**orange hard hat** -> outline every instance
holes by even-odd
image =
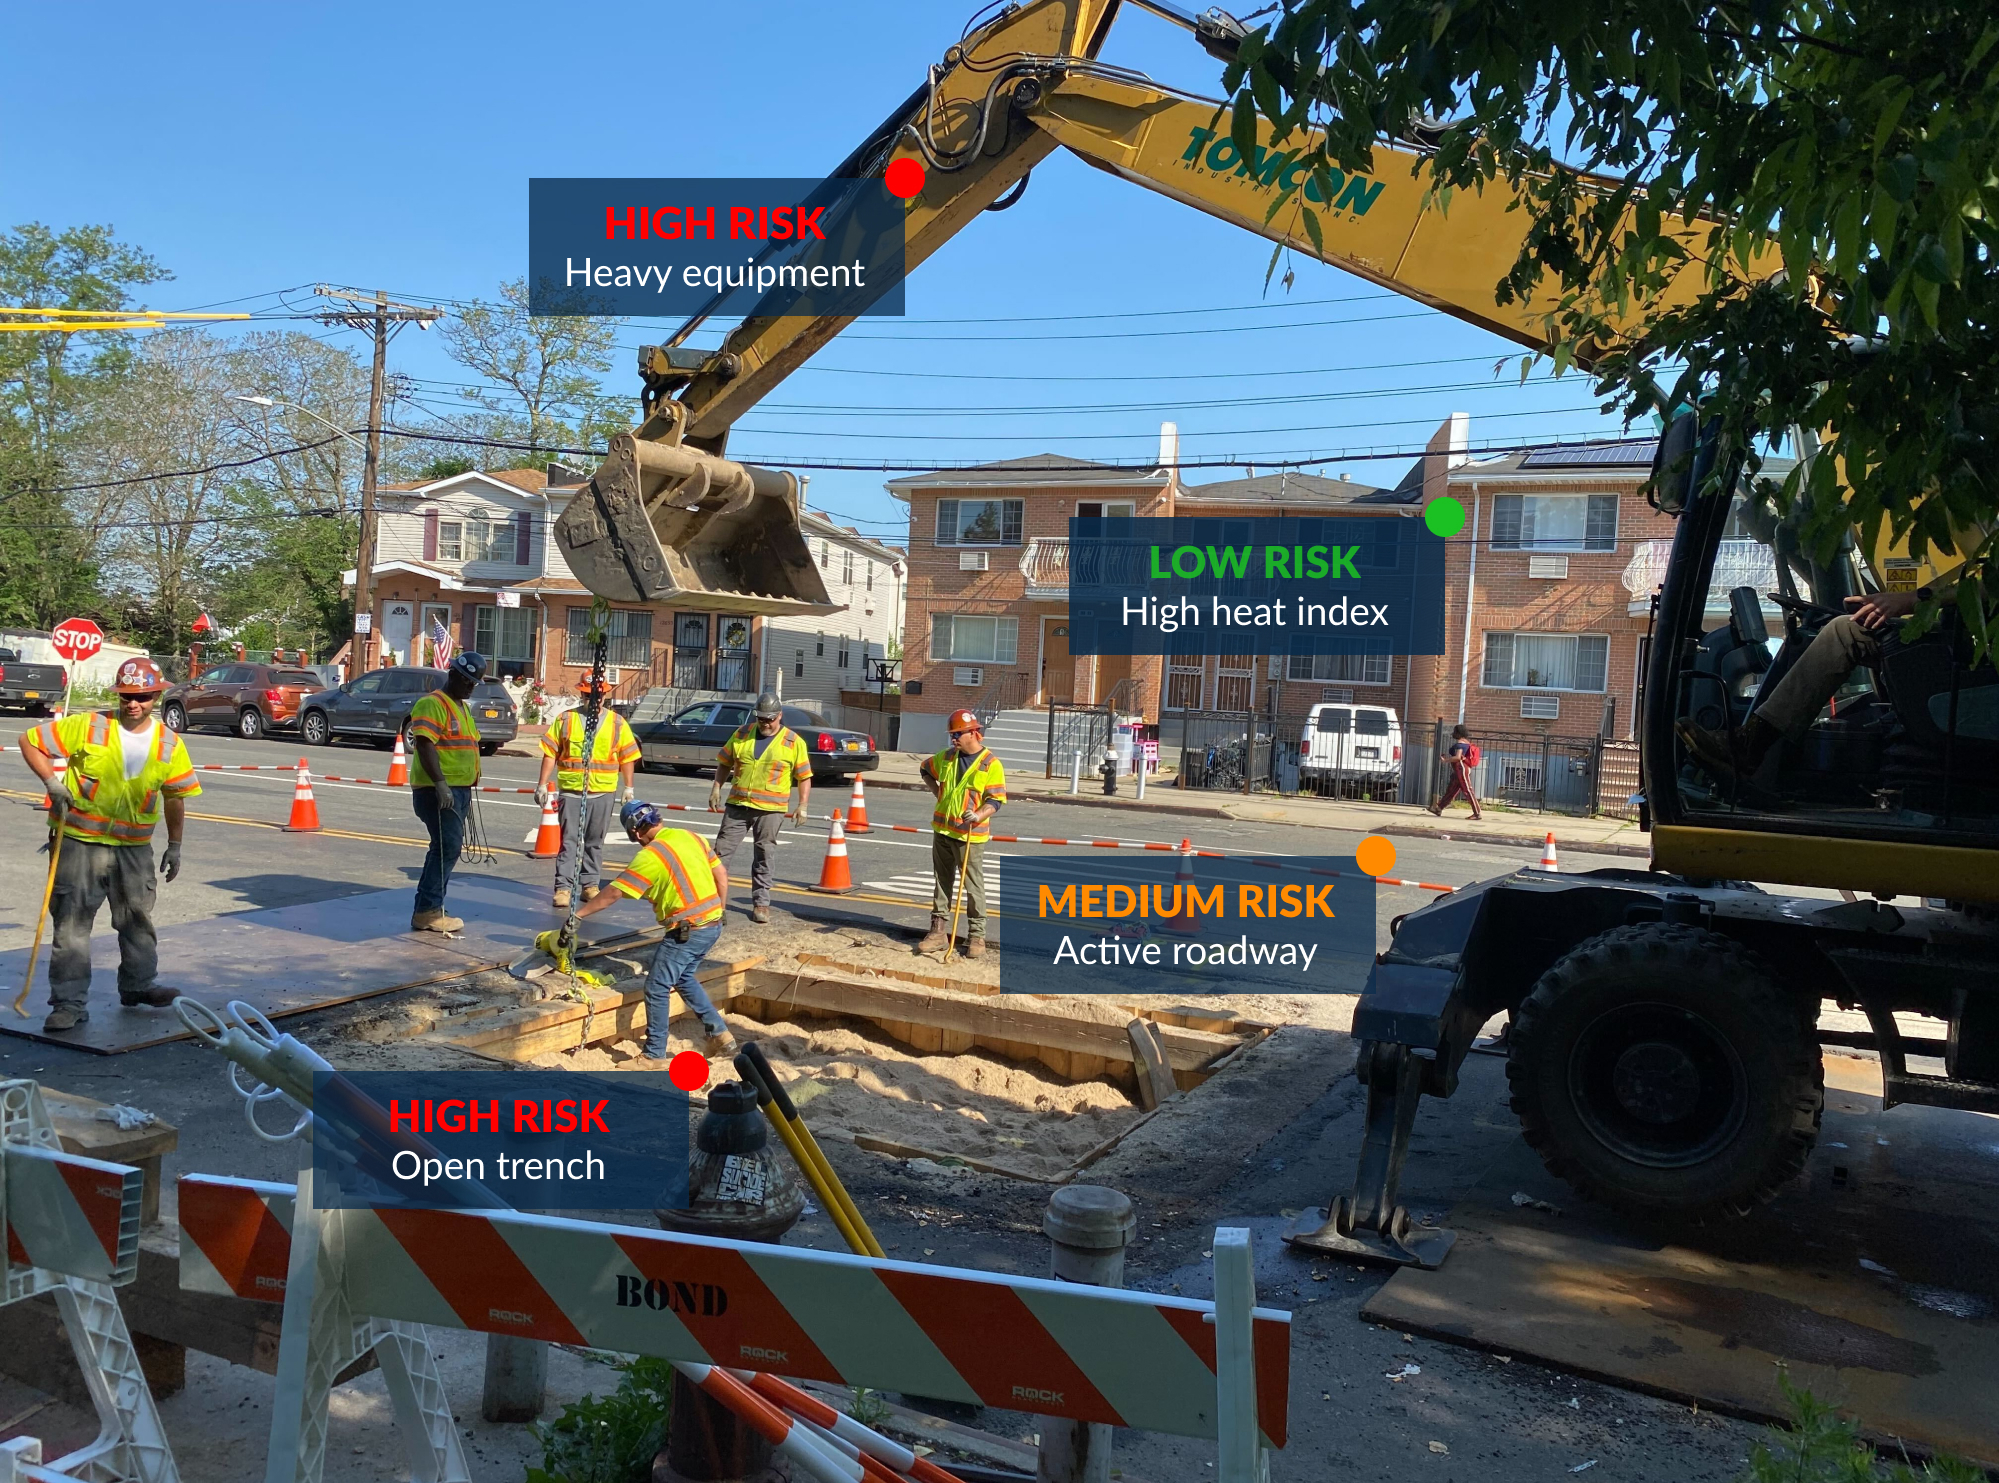
[[[962,732],[969,731],[982,734],[983,730],[982,723],[971,709],[961,709],[951,713],[947,721],[947,732],[954,736]]]
[[[598,694],[605,695],[612,693],[612,687],[608,679],[587,675],[578,682],[578,695]]]
[[[116,674],[114,689],[119,695],[143,695],[156,694],[167,689],[167,683],[157,663],[146,657],[129,658],[121,664]]]

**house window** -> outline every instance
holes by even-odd
[[[803,678],[805,673],[805,652],[801,649],[795,652],[794,678]]]
[[[476,512],[464,521],[463,548],[463,560],[468,563],[489,561],[494,559],[494,526],[487,516]],[[506,558],[511,561],[512,554],[509,550]]]
[[[934,545],[1022,545],[1024,500],[957,500],[939,500],[937,510]]]
[[[1017,661],[1018,618],[941,614],[932,614],[931,659],[938,662],[949,661],[1013,664]]]
[[[1599,635],[1564,635],[1486,632],[1482,685],[1488,688],[1541,689],[1602,692],[1606,689],[1608,637]]]
[[[651,611],[612,609],[607,626],[607,664],[620,667],[647,667],[651,661],[652,615]],[[570,606],[566,611],[565,652],[564,663],[573,666],[587,666],[593,663],[594,655],[588,635],[590,609]]]
[[[1386,685],[1390,683],[1391,658],[1387,655],[1294,655],[1289,657],[1287,678],[1298,681],[1343,682],[1365,685]]]
[[[1096,518],[1132,518],[1135,513],[1135,502],[1078,502],[1076,509],[1076,517],[1085,519]]]
[[[818,636],[815,645],[815,657],[823,657],[825,652],[825,647],[824,634]]]
[[[525,607],[501,608],[494,606],[475,607],[474,648],[489,659],[508,660],[530,660],[533,656],[533,612]]]
[[[437,555],[440,560],[457,561],[462,560],[462,524],[458,521],[440,521],[438,525]]]
[[[837,667],[841,669],[847,669],[851,667],[851,655],[850,642],[845,636],[841,636],[838,641],[837,660]]]
[[[1176,655],[1170,657],[1165,709],[1200,709],[1204,682],[1204,661],[1201,656]]]
[[[851,550],[843,551],[843,578],[845,585],[852,586],[854,581],[854,569],[855,561],[854,554]]]
[[[866,567],[865,588],[868,592],[872,592],[874,586],[875,564],[870,560]]]
[[[820,543],[819,563],[823,570],[830,568],[830,543],[823,539]]]
[[[1491,537],[1493,550],[1586,551],[1612,552],[1616,545],[1618,496],[1606,494],[1584,495],[1502,495],[1495,498]]]

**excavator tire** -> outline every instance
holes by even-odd
[[[1551,1171],[1587,1197],[1629,1215],[1692,1224],[1742,1217],[1802,1172],[1817,1136],[1824,1104],[1822,1063],[1815,1035],[1816,1004],[1783,987],[1763,960],[1725,936],[1698,927],[1652,923],[1615,928],[1577,946],[1544,973],[1513,1016],[1508,1065],[1512,1102],[1526,1138]]]

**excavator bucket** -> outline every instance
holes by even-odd
[[[791,473],[742,464],[684,446],[641,439],[628,432],[613,439],[607,459],[554,525],[556,540],[575,577],[592,593],[613,601],[672,603],[706,610],[754,614],[824,614],[841,610],[831,600],[800,528],[800,483]]]

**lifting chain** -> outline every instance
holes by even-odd
[[[595,596],[590,609],[586,638],[592,649],[592,662],[584,700],[585,728],[582,751],[583,792],[579,827],[587,831],[595,741],[606,703],[603,696],[607,667],[608,638],[611,610],[606,598]],[[582,897],[579,881],[558,941],[568,946],[570,988],[561,997],[579,999],[586,1004],[585,1035],[589,1029],[589,994],[575,976],[578,948],[578,914]]]

